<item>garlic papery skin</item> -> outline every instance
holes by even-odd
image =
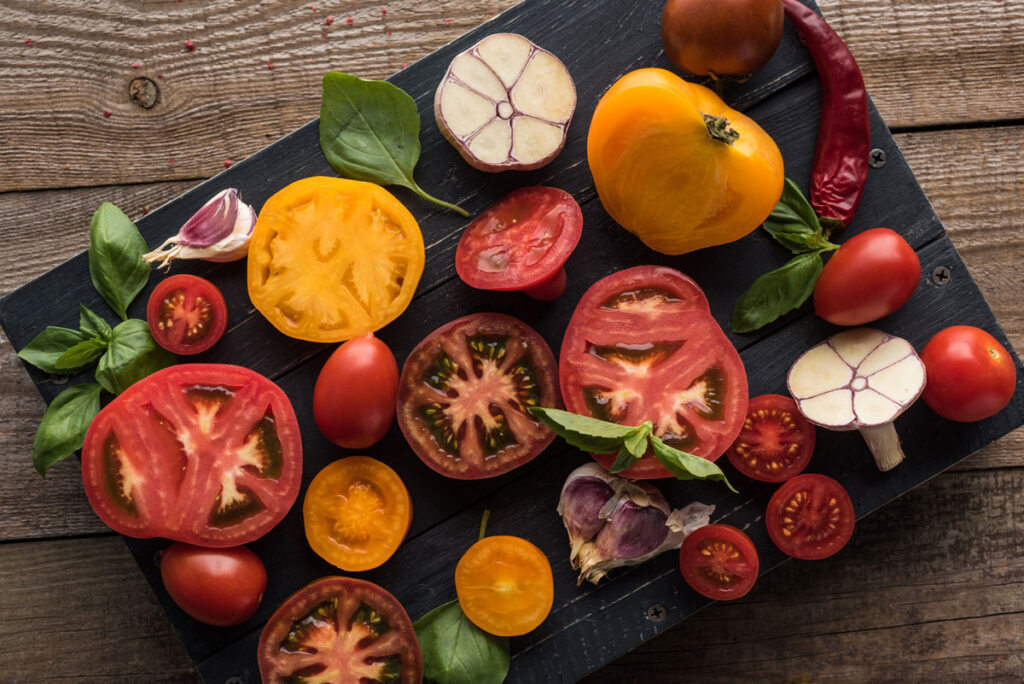
[[[255,210],[240,200],[237,189],[229,188],[218,193],[203,205],[181,228],[177,234],[167,239],[156,249],[144,255],[144,260],[148,263],[156,262],[158,267],[168,268],[172,260],[179,259],[201,259],[217,262],[226,262],[239,260],[247,255],[249,242],[257,217]]]

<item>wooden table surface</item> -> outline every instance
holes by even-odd
[[[135,0],[2,0],[0,21],[0,296],[86,248],[88,220],[101,201],[113,201],[135,218],[318,115],[321,75],[330,68],[381,79],[512,5],[517,0],[353,1]],[[1023,681],[1024,661],[1024,429],[1019,429],[859,523],[851,544],[835,558],[813,563],[791,562],[767,577],[743,600],[713,606],[591,676],[587,682],[870,681]],[[1024,0],[819,0],[824,12],[859,60],[872,97],[1015,348],[1024,349]],[[95,517],[83,493],[78,464],[73,458],[40,479],[31,466],[32,438],[45,406],[6,339],[0,338],[0,665],[4,682],[195,682],[199,678],[124,544]],[[146,78],[159,91],[154,102],[130,95],[133,79]]]

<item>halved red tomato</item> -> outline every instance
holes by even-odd
[[[814,426],[802,416],[793,399],[780,395],[771,394],[756,396],[749,401],[747,415],[740,434],[727,452],[727,457],[735,468],[748,477],[764,482],[783,482],[803,471],[809,462],[814,450],[816,435]]]
[[[758,576],[759,558],[754,544],[746,534],[731,525],[713,524],[699,528],[685,538],[680,549],[680,566],[683,577],[694,590],[706,597],[717,600],[730,600],[742,597],[753,587]]]
[[[165,279],[158,284],[149,297],[147,304],[147,323],[155,341],[162,347],[173,353],[183,355],[196,354],[211,348],[222,336],[227,326],[227,309],[223,295],[213,283],[201,277],[185,274],[178,274]]]
[[[263,684],[289,684],[301,682],[329,682],[421,684],[423,672],[421,652],[408,614],[396,598],[378,585],[359,579],[331,576],[314,581],[291,596],[270,617],[261,634],[258,646],[258,664]]]
[[[398,424],[410,445],[423,462],[441,474],[458,479],[475,479],[496,476],[534,459],[554,438],[554,433],[526,412],[530,406],[554,407],[558,405],[555,357],[542,337],[523,322],[504,314],[484,313],[462,317],[438,328],[418,344],[406,359],[401,375],[397,406]]]
[[[627,425],[638,425],[647,420],[653,421],[655,433],[672,447],[715,461],[735,439],[743,424],[747,409],[747,378],[741,359],[712,316],[705,296],[693,280],[674,269],[657,266],[640,266],[613,273],[594,284],[582,297],[571,318],[562,345],[560,360],[560,386],[567,411]],[[671,477],[671,473],[649,453],[621,474],[636,479]],[[616,456],[594,454],[595,459],[609,469]]]
[[[766,527],[770,537],[780,550],[793,557],[806,560],[817,560],[833,555],[846,545],[854,532],[855,514],[852,502],[845,488],[834,479],[818,474],[801,474],[785,482],[770,499],[765,516]]]
[[[82,473],[86,494],[99,517],[115,531],[134,537],[162,537],[208,547],[228,547],[246,543],[261,537],[282,519],[297,498],[302,470],[302,449],[297,419],[288,398],[278,386],[260,374],[242,367],[216,364],[182,364],[163,369],[132,385],[101,411],[89,426],[82,451]]]

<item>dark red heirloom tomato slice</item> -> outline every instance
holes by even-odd
[[[150,295],[147,305],[147,322],[155,341],[162,347],[173,353],[183,355],[196,354],[207,350],[221,338],[227,326],[227,309],[223,295],[214,284],[203,278],[186,274],[178,274],[167,278],[160,282]]]
[[[553,440],[555,434],[526,412],[532,406],[555,407],[558,403],[555,357],[542,337],[526,324],[510,316],[491,312],[462,317],[435,330],[415,347],[404,364],[400,380],[397,408],[398,424],[413,450],[427,465],[443,475],[460,479],[476,479],[500,475],[533,459]]]
[[[209,547],[236,546],[260,538],[283,518],[297,497],[302,469],[302,448],[296,416],[286,395],[277,385],[256,372],[238,366],[214,364],[182,364],[163,369],[132,385],[99,413],[88,429],[82,451],[82,473],[86,494],[99,517],[115,531],[134,537],[161,537]]]
[[[804,418],[791,398],[780,395],[771,394],[754,397],[748,403],[747,415],[739,435],[727,452],[727,457],[735,468],[748,477],[764,482],[783,482],[803,471],[809,462],[814,449],[816,435],[814,426]]]
[[[766,513],[765,520],[769,536],[780,550],[793,557],[806,560],[817,560],[833,555],[846,545],[852,535],[855,522],[855,512],[850,498],[844,487],[832,478],[818,474],[801,474],[790,479],[781,486],[770,499]]]
[[[255,553],[243,546],[213,549],[176,542],[166,549],[160,557],[160,572],[165,589],[177,605],[185,612],[199,621],[216,626],[229,626],[241,624],[253,616],[260,604],[267,582],[267,575],[263,563]]]
[[[747,535],[735,527],[722,524],[713,524],[699,528],[685,538],[680,550],[680,566],[683,577],[694,590],[706,597],[717,600],[729,600],[742,597],[753,587],[758,576],[759,558],[755,547]]]
[[[740,357],[711,314],[705,296],[693,280],[674,269],[657,266],[639,266],[614,273],[595,283],[582,297],[571,318],[562,345],[559,370],[562,396],[568,411],[626,425],[638,425],[646,420],[652,420],[655,433],[672,447],[715,461],[735,439],[743,424],[747,409],[747,378]],[[671,477],[671,473],[649,453],[621,474],[636,479]],[[614,463],[615,455],[593,455],[607,469]]]
[[[565,288],[564,265],[580,239],[583,220],[580,207],[569,193],[553,187],[528,187],[516,190],[489,207],[472,221],[464,232],[458,246],[455,259],[456,271],[465,283],[474,288],[501,291],[524,291],[535,299],[552,300],[561,295]]]
[[[288,598],[269,619],[260,636],[258,647],[258,663],[263,684],[290,684],[304,682],[368,684],[419,684],[422,680],[422,657],[410,618],[396,598],[378,585],[363,580],[331,576],[314,581]]]

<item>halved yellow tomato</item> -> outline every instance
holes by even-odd
[[[310,177],[290,184],[270,197],[261,209],[250,241],[248,260],[248,292],[255,307],[283,334],[315,342],[337,342],[375,331],[399,316],[409,304],[424,268],[425,253],[422,235],[415,219],[403,205],[383,187],[370,183],[332,177]]]

